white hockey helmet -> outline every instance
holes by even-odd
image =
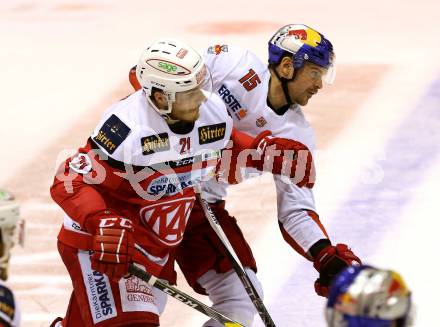
[[[212,82],[208,71],[200,54],[190,46],[180,41],[172,39],[160,39],[149,46],[143,51],[136,68],[136,76],[141,86],[145,92],[150,103],[162,116],[168,116],[172,110],[172,104],[176,99],[176,93],[188,91],[197,88],[201,88],[204,92],[205,96],[208,97],[212,89]],[[161,89],[166,95],[168,102],[168,109],[158,109],[150,98],[153,88]]]
[[[22,229],[22,223],[19,219],[20,214],[19,209],[19,204],[11,193],[5,190],[0,189],[0,228],[1,232],[0,253],[0,279],[6,280],[8,276],[8,271],[10,252],[15,243],[15,238],[17,231],[17,225],[19,225],[19,234],[22,234],[21,227]]]

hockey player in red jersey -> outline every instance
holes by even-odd
[[[229,45],[213,46],[208,48],[204,55],[213,79],[213,91],[223,100],[234,123],[234,128],[252,135],[257,135],[263,130],[269,130],[276,136],[292,139],[303,143],[313,152],[315,145],[314,131],[304,116],[302,108],[325,84],[331,83],[335,76],[333,45],[321,33],[307,26],[292,24],[280,28],[268,42],[269,65],[265,65],[251,52]],[[222,245],[204,217],[202,209],[196,204],[192,212],[183,241],[176,249],[176,259],[189,284],[200,293],[208,294],[216,309],[250,327],[256,312],[234,272]],[[277,193],[278,221],[284,239],[297,252],[312,262],[319,275],[314,285],[317,295],[327,296],[329,284],[335,275],[345,267],[354,263],[361,263],[359,259],[346,244],[333,244],[320,220],[315,206],[311,183],[303,187],[285,181],[278,175],[273,175]],[[256,287],[260,287],[256,274],[256,264],[250,248],[233,217],[224,209],[227,184],[211,180],[203,184],[203,196],[210,204],[238,255],[252,277]],[[130,81],[135,88],[139,87],[132,70],[130,74]],[[219,326],[215,321],[210,320],[204,326]],[[198,253],[198,257],[193,257],[192,253]],[[173,275],[166,277],[173,281]]]
[[[59,168],[51,188],[52,198],[66,213],[58,238],[58,250],[71,278],[74,289],[65,317],[54,322],[53,326],[73,327],[96,326],[157,326],[166,301],[165,295],[136,277],[128,275],[129,264],[134,263],[155,276],[159,276],[164,266],[170,259],[169,252],[182,241],[188,219],[196,200],[194,186],[213,175],[221,156],[221,151],[233,140],[232,150],[251,149],[262,155],[246,162],[250,165],[276,173],[281,171],[283,161],[280,156],[275,156],[271,167],[262,164],[269,150],[303,152],[311,159],[311,154],[303,144],[286,139],[270,136],[266,130],[254,138],[232,129],[232,121],[221,98],[211,92],[212,82],[202,58],[195,50],[180,41],[165,39],[156,42],[144,50],[137,66],[137,78],[143,89],[114,104],[106,111],[85,146]],[[310,183],[306,168],[299,183]],[[294,178],[296,166],[292,164],[286,175]]]

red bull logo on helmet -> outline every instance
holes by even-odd
[[[409,291],[401,275],[393,271],[391,275],[392,278],[388,291],[389,294],[393,294],[408,295]]]
[[[315,47],[321,42],[321,38],[320,34],[316,31],[310,28],[300,28],[296,29],[291,29],[287,32],[289,36],[293,36],[297,39],[302,41],[301,42],[310,46]]]
[[[290,30],[288,33],[288,35],[292,36],[296,36],[294,37],[301,40],[306,40],[307,38],[307,32],[303,29],[299,29],[301,30]]]

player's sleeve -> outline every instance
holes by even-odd
[[[207,48],[203,51],[202,55],[206,65],[211,75],[213,83],[213,88],[218,89],[224,81],[231,73],[235,71],[237,66],[239,66],[242,61],[246,55],[246,50],[244,50],[239,47],[228,45],[215,45]]]
[[[106,202],[106,195],[110,193],[114,193],[124,180],[122,176],[123,168],[120,161],[114,159],[113,157],[118,155],[124,153],[124,143],[131,130],[121,119],[110,111],[105,114],[103,119],[89,139],[85,147],[79,149],[77,153],[61,164],[56,173],[50,192],[53,199],[66,213],[69,217],[73,219],[83,227],[85,226],[85,221],[98,212],[109,208],[109,203]]]
[[[233,144],[233,149],[238,151],[241,150],[246,149],[250,149],[252,148],[254,143],[255,137],[252,136],[235,128],[232,128],[231,136],[230,139],[232,140]]]
[[[115,169],[110,166],[106,160],[102,160],[94,147],[93,141],[89,140],[86,146],[79,149],[75,155],[69,158],[62,163],[58,169],[51,187],[50,192],[53,199],[65,212],[69,216],[82,226],[85,226],[85,222],[87,218],[109,207],[103,194],[114,191],[121,182],[121,178],[115,174]]]
[[[310,188],[303,187],[301,188],[289,182],[281,176],[277,175],[273,175],[276,186],[277,198],[277,207],[279,227],[286,242],[296,251],[303,256],[310,260],[312,258],[307,253],[312,246],[321,239],[328,239],[328,235],[316,212],[313,193]]]

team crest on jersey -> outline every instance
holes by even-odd
[[[108,120],[103,124],[98,133],[93,139],[96,143],[102,147],[111,155],[117,148],[127,137],[131,130],[128,126],[119,119],[116,115],[112,114]]]
[[[201,144],[206,144],[215,142],[220,140],[224,138],[225,137],[226,129],[226,124],[224,121],[223,123],[217,124],[212,125],[202,126],[198,128],[199,142]]]
[[[168,246],[175,246],[182,240],[187,221],[195,201],[194,197],[186,197],[158,203],[142,208],[140,212],[141,221],[150,228],[162,243]]]
[[[228,45],[213,45],[215,46],[210,46],[207,51],[208,51],[209,54],[213,54],[218,55],[222,52],[228,52]]]
[[[83,153],[77,153],[71,160],[69,163],[69,167],[74,171],[77,173],[82,174],[88,174],[92,169],[92,163],[90,158],[87,154]]]
[[[143,155],[148,155],[157,152],[166,151],[170,149],[170,143],[168,133],[159,133],[161,134],[152,135],[141,138],[141,142],[142,150]]]
[[[267,122],[264,117],[258,117],[260,118],[256,119],[256,126],[261,128],[262,127],[266,125],[267,123]]]

